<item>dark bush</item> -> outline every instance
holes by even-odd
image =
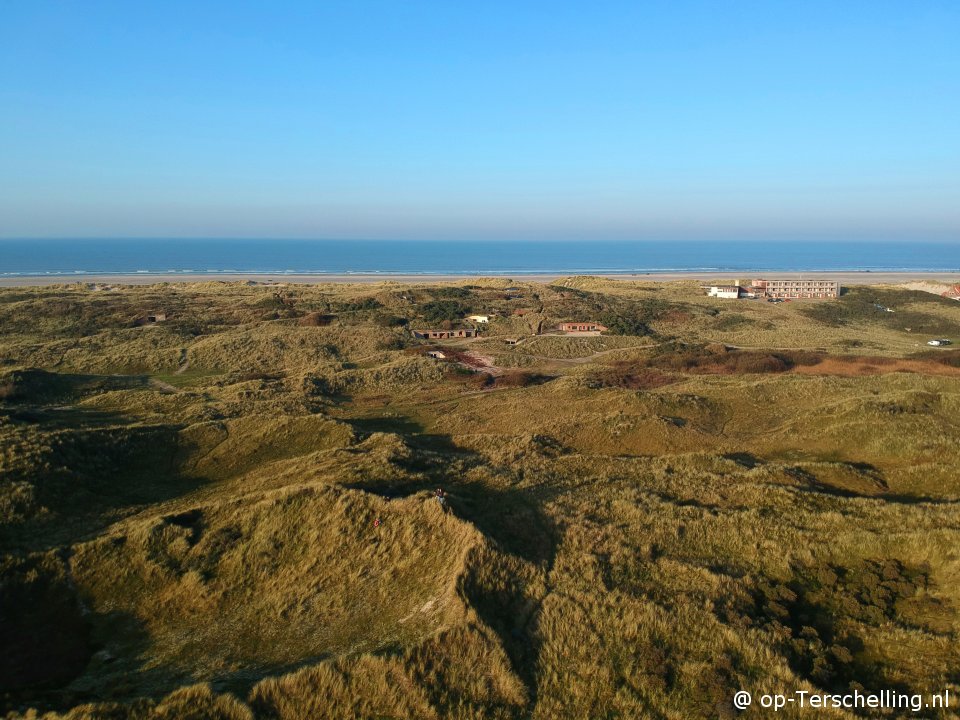
[[[332,304],[336,311],[343,312],[352,312],[376,310],[384,307],[381,302],[372,297],[365,298]]]
[[[283,296],[278,293],[275,293],[270,295],[265,295],[251,305],[253,306],[251,307],[269,309],[278,309],[286,306]]]
[[[430,322],[438,322],[446,320],[452,322],[460,318],[464,312],[464,308],[462,304],[455,300],[436,300],[423,304],[420,309],[422,315],[424,319]]]
[[[750,353],[732,353],[727,356],[728,360],[719,367],[737,373],[775,373],[784,372],[793,366],[790,362],[782,356],[774,354]]]
[[[659,346],[653,350],[653,354],[647,361],[648,365],[665,369],[682,370],[690,370],[699,366],[706,358],[715,356],[719,352],[726,352],[725,347],[721,346],[715,350],[701,345],[687,345],[680,343],[667,343]]]
[[[824,563],[792,567],[792,578],[785,581],[763,578],[756,581],[751,591],[751,599],[739,605],[733,600],[720,604],[717,609],[719,617],[730,624],[760,626],[772,631],[789,663],[795,671],[821,687],[830,690],[846,690],[854,686],[889,683],[885,662],[866,652],[860,633],[865,629],[901,620],[898,607],[905,601],[925,596],[930,582],[927,566],[909,566],[897,560],[883,560],[869,560],[847,567]]]
[[[436,298],[441,299],[465,299],[470,297],[471,293],[469,289],[465,287],[442,287],[433,289],[429,292]]]
[[[553,377],[539,373],[524,371],[510,371],[494,378],[494,386],[498,388],[520,388],[543,384],[553,379]]]
[[[491,374],[479,372],[474,374],[471,379],[471,385],[478,389],[486,389],[492,387],[495,379]]]
[[[73,384],[69,376],[32,368],[10,372],[0,380],[0,400],[20,402],[40,403],[66,399],[73,393]]]
[[[374,323],[379,326],[384,327],[400,327],[408,324],[408,320],[402,317],[388,314],[377,314],[374,318]]]
[[[397,350],[402,350],[408,347],[409,341],[404,337],[392,334],[381,339],[377,344],[377,349],[390,351]]]
[[[834,327],[865,322],[875,323],[896,330],[907,330],[935,335],[948,335],[956,330],[956,324],[938,315],[925,312],[921,309],[906,309],[905,305],[928,306],[933,309],[937,306],[954,306],[955,302],[932,294],[919,291],[895,290],[864,287],[852,288],[835,301],[815,303],[801,308],[803,314],[817,321]],[[894,311],[887,313],[887,308]]]
[[[606,296],[598,296],[599,300],[598,307],[602,308],[598,318],[600,322],[608,327],[610,334],[640,336],[649,336],[654,334],[649,326],[653,322],[661,319],[669,311],[676,308],[659,299],[650,299],[625,302],[619,299]]]
[[[620,315],[608,313],[604,313],[600,315],[600,322],[608,328],[607,332],[614,335],[633,336],[651,336],[653,332],[645,321],[635,316]]]
[[[737,313],[724,313],[716,322],[714,326],[717,330],[724,331],[729,331],[744,328],[742,327],[753,325],[754,321],[744,315]]]
[[[331,315],[328,315],[317,312],[312,312],[299,319],[297,324],[301,326],[320,327],[329,326],[335,318]]]
[[[589,382],[592,387],[614,387],[632,390],[648,390],[666,386],[677,382],[677,378],[652,368],[637,366],[624,362],[602,370],[596,373]]]
[[[932,361],[945,366],[960,368],[960,350],[933,350],[916,353],[910,359],[927,360]]]
[[[795,366],[813,366],[822,363],[828,355],[823,351],[789,351],[785,356],[789,358],[790,362]]]
[[[548,288],[563,297],[568,298],[572,298],[587,299],[596,294],[594,293],[576,288],[567,287],[556,285],[548,285]]]
[[[343,389],[333,379],[321,376],[307,375],[303,380],[303,390],[306,395],[312,397],[330,397],[335,396]]]
[[[785,372],[799,365],[816,365],[826,357],[825,353],[814,351],[792,351],[770,352],[746,350],[728,350],[724,345],[684,345],[673,344],[661,346],[647,362],[649,366],[682,371],[708,373],[754,374]]]

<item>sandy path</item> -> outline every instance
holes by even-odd
[[[468,363],[462,363],[471,369],[484,372],[492,376],[499,376],[503,374],[504,369],[496,365],[493,357],[488,355],[482,354],[476,351],[467,351],[463,353],[472,361]]]
[[[164,381],[154,378],[150,378],[149,384],[158,389],[164,392],[176,394],[182,392],[181,389]]]

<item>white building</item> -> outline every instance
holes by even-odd
[[[467,319],[476,323],[484,324],[489,323],[490,316],[486,315],[471,315],[466,317]]]
[[[731,286],[710,286],[708,289],[708,296],[712,297],[732,299],[736,299],[740,297],[740,287],[736,285]]]

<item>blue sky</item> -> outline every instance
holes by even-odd
[[[6,0],[0,7],[0,237],[109,236],[509,239],[911,238],[960,240],[960,6],[956,1],[692,2],[367,2],[129,2]]]

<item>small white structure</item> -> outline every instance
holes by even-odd
[[[710,286],[708,289],[708,296],[712,297],[732,299],[736,299],[740,297],[740,287],[736,285],[728,286]]]
[[[476,323],[486,324],[489,323],[490,316],[486,315],[468,315],[467,319]]]
[[[927,342],[928,345],[933,346],[943,346],[950,345],[952,341],[945,339],[932,339]]]
[[[427,354],[430,357],[436,359],[445,359],[446,355],[440,351],[428,351]]]

